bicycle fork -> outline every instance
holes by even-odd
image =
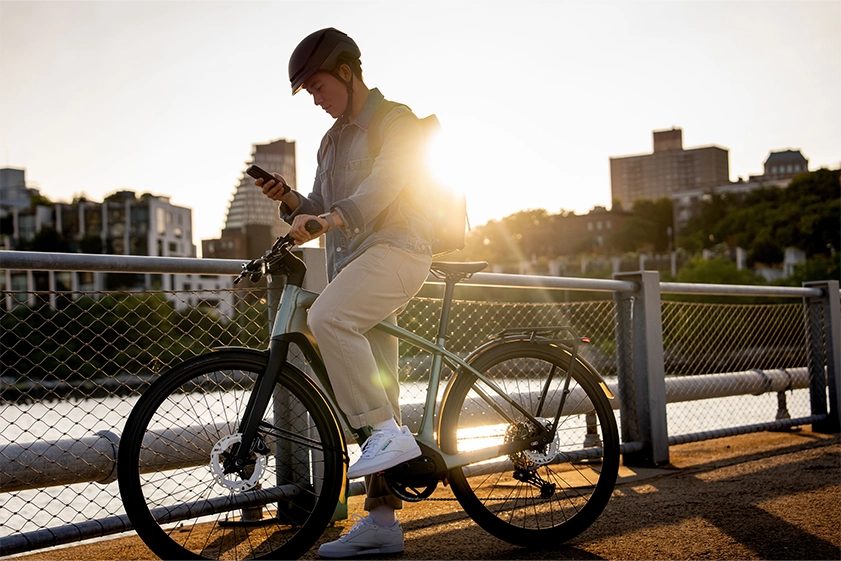
[[[254,389],[249,397],[238,431],[241,436],[241,442],[234,445],[232,452],[223,462],[224,473],[228,474],[240,471],[246,468],[251,462],[250,458],[253,453],[266,454],[270,451],[263,439],[256,436],[263,414],[267,408],[287,357],[289,348],[289,342],[278,338],[272,338],[269,347],[269,358],[266,369],[257,379]]]

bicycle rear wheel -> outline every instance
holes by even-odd
[[[573,371],[554,441],[540,450],[528,450],[450,471],[448,477],[455,496],[470,517],[492,535],[516,545],[544,545],[560,543],[574,537],[591,525],[603,511],[615,485],[619,461],[619,437],[615,418],[605,393],[582,365],[577,364]],[[556,347],[519,341],[501,345],[477,356],[470,365],[489,378],[532,415],[548,423],[553,421],[563,395],[565,377],[572,355]],[[526,417],[492,391],[472,373],[460,371],[447,392],[442,407],[439,435],[442,451],[450,453],[489,447],[528,437],[530,423],[525,422]],[[545,402],[540,406],[540,393],[551,376]]]
[[[308,378],[292,366],[285,365],[258,433],[268,451],[252,455],[250,464],[237,473],[225,474],[221,464],[239,441],[237,431],[257,376],[265,370],[267,355],[252,351],[232,350],[203,355],[179,365],[162,376],[145,392],[128,418],[119,449],[119,487],[126,511],[137,533],[155,554],[165,559],[215,559],[298,558],[316,542],[334,514],[344,477],[343,443],[337,422],[324,398]]]

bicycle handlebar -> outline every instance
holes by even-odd
[[[242,264],[242,270],[233,283],[238,284],[241,280],[247,276],[252,283],[256,283],[265,275],[271,273],[275,266],[283,260],[285,256],[295,244],[295,240],[288,234],[277,239],[269,250],[261,257]],[[321,225],[318,221],[311,219],[305,224],[305,228],[309,233],[314,234],[319,232],[323,229]]]

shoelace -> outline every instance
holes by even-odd
[[[363,445],[361,457],[364,458],[368,458],[375,454],[379,448],[381,441],[389,436],[385,431],[375,430]]]
[[[351,519],[354,521],[354,524],[348,532],[339,538],[345,540],[351,537],[351,535],[368,525],[368,518],[357,513],[352,515]]]

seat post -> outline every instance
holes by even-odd
[[[461,281],[469,278],[475,273],[482,270],[487,266],[487,262],[433,262],[430,267],[430,272],[436,277],[443,280],[445,285],[437,337],[436,343],[440,346],[445,347],[445,343],[448,337],[448,329],[450,309],[452,304],[455,284]]]
[[[437,336],[437,345],[444,347],[448,338],[448,327],[450,310],[453,298],[455,284],[459,281],[459,277],[452,275],[446,275],[444,279],[445,283]]]

